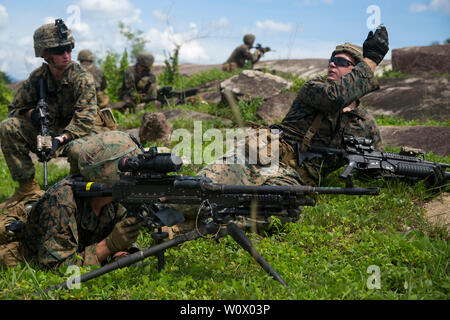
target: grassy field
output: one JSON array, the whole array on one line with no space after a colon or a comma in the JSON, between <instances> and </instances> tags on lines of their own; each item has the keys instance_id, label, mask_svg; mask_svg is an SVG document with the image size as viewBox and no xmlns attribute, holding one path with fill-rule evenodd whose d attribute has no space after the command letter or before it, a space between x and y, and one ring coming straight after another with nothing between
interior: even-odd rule
<instances>
[{"instance_id":1,"label":"grassy field","mask_svg":"<svg viewBox=\"0 0 450 320\"><path fill-rule=\"evenodd\" d=\"M60 270L61 274L27 265L0 271L0 299L143 299L160 300L179 299L206 300L239 299L274 300L320 299L449 299L450 280L448 272L449 252L449 236L445 227L431 224L424 217L423 203L438 198L443 191L427 189L422 183L411 185L403 182L378 180L374 181L357 181L357 186L381 186L381 194L377 196L340 196L322 195L317 197L316 207L305 207L300 222L282 225L276 219L266 236L247 233L258 250L287 283L289 287L284 287L272 278L241 248L229 236L218 241L203 239L185 243L166 252L166 268L161 272L157 272L157 261L155 257L146 258L144 265L121 269L82 284L80 289L54 291L44 294L42 290L66 280L71 274L64 269ZM12 181L3 158L0 156L0 202L12 195L16 184ZM229 110L222 110L213 105L186 105L177 108L186 108L230 118ZM144 111L140 114L118 117L121 128L131 128L139 125ZM54 183L68 174L68 170L51 165L49 169L49 185ZM148 230L142 230L137 242L142 248L153 244ZM325 186L345 186L336 172L321 183ZM450 157L441 157L428 153L427 160L450 163ZM173 122L174 128L191 126L190 119L179 119ZM193 175L201 166L188 165L181 174ZM37 164L37 178L42 187L42 164ZM215 122L205 122L204 129L217 126ZM95 268L82 268L82 274Z\"/></svg>"}]
</instances>

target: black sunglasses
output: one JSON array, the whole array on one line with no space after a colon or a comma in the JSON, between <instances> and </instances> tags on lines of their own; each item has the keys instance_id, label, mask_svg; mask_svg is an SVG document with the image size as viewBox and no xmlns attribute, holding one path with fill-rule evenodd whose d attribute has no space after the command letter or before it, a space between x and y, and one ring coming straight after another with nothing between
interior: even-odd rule
<instances>
[{"instance_id":1,"label":"black sunglasses","mask_svg":"<svg viewBox=\"0 0 450 320\"><path fill-rule=\"evenodd\" d=\"M72 52L72 45L67 45L65 46L61 46L53 48L50 48L49 51L51 54L60 55L64 54L65 52L70 53Z\"/></svg>"},{"instance_id":2,"label":"black sunglasses","mask_svg":"<svg viewBox=\"0 0 450 320\"><path fill-rule=\"evenodd\" d=\"M330 62L334 62L336 66L344 67L348 67L350 65L355 66L353 63L346 59L342 57L338 57L332 56L329 60L328 66L332 63Z\"/></svg>"}]
</instances>

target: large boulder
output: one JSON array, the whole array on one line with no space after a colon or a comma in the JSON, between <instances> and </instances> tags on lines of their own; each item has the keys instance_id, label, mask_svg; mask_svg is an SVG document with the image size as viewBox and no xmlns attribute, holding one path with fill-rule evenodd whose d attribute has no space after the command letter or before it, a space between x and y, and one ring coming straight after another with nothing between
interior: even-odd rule
<instances>
[{"instance_id":1,"label":"large boulder","mask_svg":"<svg viewBox=\"0 0 450 320\"><path fill-rule=\"evenodd\" d=\"M252 99L257 97L261 97L265 100L281 93L285 90L289 89L292 83L280 77L274 75L253 70L245 70L240 74L232 77L224 81L219 85L222 93L226 90L231 91L237 99Z\"/></svg>"},{"instance_id":2,"label":"large boulder","mask_svg":"<svg viewBox=\"0 0 450 320\"><path fill-rule=\"evenodd\" d=\"M442 45L422 46L409 47L398 49L392 49L392 66L394 71L401 71L402 73L414 75L450 73L450 44L446 44Z\"/></svg>"},{"instance_id":3,"label":"large boulder","mask_svg":"<svg viewBox=\"0 0 450 320\"><path fill-rule=\"evenodd\" d=\"M365 96L361 99L362 103L375 115L394 116L408 120L415 120L424 121L428 120L447 121L450 119L450 93L449 78L445 76L433 77L414 77L391 79L379 79L380 89Z\"/></svg>"},{"instance_id":4,"label":"large boulder","mask_svg":"<svg viewBox=\"0 0 450 320\"><path fill-rule=\"evenodd\" d=\"M265 120L268 125L281 122L289 110L297 94L293 92L287 92L279 94L268 99L258 108L256 115L261 119Z\"/></svg>"}]
</instances>

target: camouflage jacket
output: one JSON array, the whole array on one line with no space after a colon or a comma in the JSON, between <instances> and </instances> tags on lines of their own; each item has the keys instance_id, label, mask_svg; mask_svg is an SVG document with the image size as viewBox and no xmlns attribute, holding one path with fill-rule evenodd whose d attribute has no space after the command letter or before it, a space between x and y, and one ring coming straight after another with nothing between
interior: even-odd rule
<instances>
[{"instance_id":1,"label":"camouflage jacket","mask_svg":"<svg viewBox=\"0 0 450 320\"><path fill-rule=\"evenodd\" d=\"M134 65L127 68L124 73L123 78L123 82L122 86L119 90L118 94L120 100L129 103L133 105L137 104L149 99L155 99L157 94L156 76L150 71L145 71L140 74L137 69L137 65Z\"/></svg>"},{"instance_id":2,"label":"camouflage jacket","mask_svg":"<svg viewBox=\"0 0 450 320\"><path fill-rule=\"evenodd\" d=\"M29 77L22 85L17 92L13 101L8 107L8 113L9 117L25 118L24 114L29 110L35 108L39 99L39 81L41 77L44 77L47 89L46 92L46 101L48 105L48 117L50 125L50 131L51 135L55 135L59 134L63 131L69 131L72 135L74 139L93 133L101 132L104 125L100 115L100 110L97 105L96 93L94 80L92 75L84 70L80 65L75 62L71 62L64 75L62 81L56 81L51 74L49 67L45 62L40 68L33 71Z\"/></svg>"},{"instance_id":3,"label":"camouflage jacket","mask_svg":"<svg viewBox=\"0 0 450 320\"><path fill-rule=\"evenodd\" d=\"M335 148L341 148L342 137L348 135L370 138L374 141L375 148L381 150L381 136L375 120L359 102L359 98L379 88L378 83L373 73L365 62L361 62L348 74L337 81L330 81L323 78L318 78L308 81L303 85L286 116L279 125L283 131L286 140L302 143L304 137L319 112L323 112L323 117L314 136L311 141L311 145ZM320 160L312 160L306 164L309 175L318 180L319 176L325 176L343 165L342 161L336 157L330 157ZM354 101L358 102L357 108L349 112L342 112L343 108L349 105Z\"/></svg>"},{"instance_id":4,"label":"camouflage jacket","mask_svg":"<svg viewBox=\"0 0 450 320\"><path fill-rule=\"evenodd\" d=\"M87 71L93 75L95 83L96 91L103 91L105 90L107 85L106 80L106 78L103 72L99 69L95 67L93 63L89 62L82 62L81 65Z\"/></svg>"},{"instance_id":5,"label":"camouflage jacket","mask_svg":"<svg viewBox=\"0 0 450 320\"><path fill-rule=\"evenodd\" d=\"M257 50L253 53L251 53L249 48L247 45L243 44L234 49L234 50L226 62L227 63L232 63L232 62L236 63L238 68L244 68L247 60L251 61L252 63L253 64L259 61L259 60L262 55Z\"/></svg>"},{"instance_id":6,"label":"camouflage jacket","mask_svg":"<svg viewBox=\"0 0 450 320\"><path fill-rule=\"evenodd\" d=\"M25 238L21 241L24 245L24 254L28 261L32 261L49 268L56 269L61 266L76 265L100 265L96 255L96 244L108 236L116 223L125 218L126 213L124 208L119 204L113 203L104 206L98 217L93 213L90 203L90 199L84 198L77 198L72 191L71 182L71 176L60 181L51 187L40 199L30 213L27 220Z\"/></svg>"}]
</instances>

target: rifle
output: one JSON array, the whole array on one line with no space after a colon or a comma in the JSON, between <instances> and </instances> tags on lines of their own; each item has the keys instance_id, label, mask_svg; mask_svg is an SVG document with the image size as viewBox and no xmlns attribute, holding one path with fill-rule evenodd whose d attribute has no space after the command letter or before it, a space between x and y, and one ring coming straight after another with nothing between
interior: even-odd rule
<instances>
[{"instance_id":1,"label":"rifle","mask_svg":"<svg viewBox=\"0 0 450 320\"><path fill-rule=\"evenodd\" d=\"M256 49L263 53L269 52L270 51L275 52L275 50L273 50L269 47L261 47L263 46L259 43L257 43L257 45L253 47L249 48L252 49Z\"/></svg>"},{"instance_id":2,"label":"rifle","mask_svg":"<svg viewBox=\"0 0 450 320\"><path fill-rule=\"evenodd\" d=\"M371 139L350 136L343 138L344 149L338 149L315 146L311 146L307 152L301 152L301 145L297 142L297 152L299 166L303 161L317 158L321 158L325 156L338 155L346 160L347 164L338 177L347 181L347 187L354 187L353 174L354 170L370 177L375 178L389 178L404 179L414 183L423 180L431 186L443 185L446 181L450 179L450 174L447 170L450 166L450 164L435 162L425 161L423 153L419 156L414 156L411 152L409 155L378 151L373 148Z\"/></svg>"},{"instance_id":3,"label":"rifle","mask_svg":"<svg viewBox=\"0 0 450 320\"><path fill-rule=\"evenodd\" d=\"M265 221L270 216L286 217L290 221L296 221L302 206L315 206L315 200L306 196L316 194L379 195L379 188L345 188L301 186L237 185L214 184L208 177L168 175L168 173L180 171L182 165L182 159L170 153L158 153L155 146L137 157L123 157L119 160L118 169L125 173L110 188L101 183L78 181L73 182L73 188L76 195L82 197L101 197L110 196L126 208L128 216L136 216L145 220L145 224L149 230L158 229L151 236L157 240L157 244L82 275L73 280L77 283L83 282L120 268L131 265L152 255L158 255L158 269L164 268L164 250L211 234L215 239L229 235L259 263L265 271L282 284L287 285L284 280L258 252L245 234L232 220L237 216L249 216L253 213L251 209L256 204L258 214L264 216ZM167 207L160 207L156 204L192 204L199 205L195 229L172 239L162 242L168 235L160 231L163 226L172 226L184 220L182 213ZM63 282L46 290L70 287L70 282Z\"/></svg>"},{"instance_id":4,"label":"rifle","mask_svg":"<svg viewBox=\"0 0 450 320\"><path fill-rule=\"evenodd\" d=\"M49 121L47 117L48 111L48 105L45 100L46 94L45 82L44 78L40 78L40 87L39 91L40 97L38 101L37 108L39 112L40 124L39 133L37 137L37 153L39 160L43 162L44 173L44 187L47 187L48 182L47 177L47 163L49 160L49 154L52 148L52 138L49 132Z\"/></svg>"}]
</instances>

